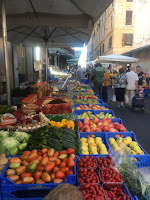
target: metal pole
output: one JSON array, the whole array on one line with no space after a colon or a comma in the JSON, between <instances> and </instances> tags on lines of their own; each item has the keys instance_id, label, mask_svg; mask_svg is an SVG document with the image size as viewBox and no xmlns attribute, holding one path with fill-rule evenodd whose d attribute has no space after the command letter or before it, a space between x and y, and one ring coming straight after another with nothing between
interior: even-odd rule
<instances>
[{"instance_id":1,"label":"metal pole","mask_svg":"<svg viewBox=\"0 0 150 200\"><path fill-rule=\"evenodd\" d=\"M58 68L59 66L59 55L58 57Z\"/></svg>"},{"instance_id":2,"label":"metal pole","mask_svg":"<svg viewBox=\"0 0 150 200\"><path fill-rule=\"evenodd\" d=\"M45 52L45 56L46 68L46 81L48 81L48 75L47 71L49 70L47 70L48 64L48 59L47 52L48 54L47 49L47 45L46 43Z\"/></svg>"},{"instance_id":3,"label":"metal pole","mask_svg":"<svg viewBox=\"0 0 150 200\"><path fill-rule=\"evenodd\" d=\"M7 101L8 105L11 105L11 97L10 88L9 73L9 63L8 58L7 43L7 32L6 19L6 15L5 4L5 0L2 0L2 19L3 35L3 40L4 56L5 63L6 75L7 91Z\"/></svg>"}]
</instances>

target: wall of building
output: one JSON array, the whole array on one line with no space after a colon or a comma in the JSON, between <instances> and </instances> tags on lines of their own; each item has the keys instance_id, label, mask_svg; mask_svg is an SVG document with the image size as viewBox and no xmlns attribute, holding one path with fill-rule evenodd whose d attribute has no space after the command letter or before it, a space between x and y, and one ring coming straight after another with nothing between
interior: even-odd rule
<instances>
[{"instance_id":1,"label":"wall of building","mask_svg":"<svg viewBox=\"0 0 150 200\"><path fill-rule=\"evenodd\" d=\"M134 18L132 21L132 25L125 25L126 19L126 11L129 10L133 10L134 6L134 1L132 2L128 2L125 0L114 0L113 4L111 4L99 19L95 24L94 27L90 40L87 46L87 57L88 61L90 61L96 59L100 54L100 46L101 48L101 55L120 54L124 53L124 52L132 50L133 46L123 46L122 42L123 34L129 34L127 33L133 34L133 30ZM109 43L109 39L112 35L112 45L110 48ZM102 48L104 43L104 54L102 50Z\"/></svg>"},{"instance_id":2,"label":"wall of building","mask_svg":"<svg viewBox=\"0 0 150 200\"><path fill-rule=\"evenodd\" d=\"M148 45L150 45L150 12L150 1L148 0L140 1L142 0L137 0L135 1L134 14L135 21L134 30L134 41L133 46L134 50L136 48L142 47Z\"/></svg>"}]
</instances>

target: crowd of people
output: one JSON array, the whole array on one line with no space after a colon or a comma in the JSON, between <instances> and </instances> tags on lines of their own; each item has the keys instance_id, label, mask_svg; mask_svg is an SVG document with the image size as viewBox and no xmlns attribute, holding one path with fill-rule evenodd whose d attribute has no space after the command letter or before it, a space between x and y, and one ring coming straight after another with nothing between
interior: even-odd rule
<instances>
[{"instance_id":1,"label":"crowd of people","mask_svg":"<svg viewBox=\"0 0 150 200\"><path fill-rule=\"evenodd\" d=\"M136 92L138 92L140 86L141 88L145 82L145 76L143 72L141 70L140 66L136 66L136 70L131 66L132 67L127 67L126 71L124 68L120 68L118 73L115 78L114 82L112 86L114 93L116 97L117 107L120 108L124 108L124 101L126 107L131 108L132 106L132 100L135 95ZM80 80L85 77L85 73L86 74L90 81L91 85L93 85L95 93L96 93L106 104L108 100L108 96L107 89L109 85L109 72L108 68L103 68L101 64L100 63L96 63L93 69L89 68L86 72L86 70L79 67L76 72L76 76L78 81L82 81Z\"/></svg>"}]
</instances>

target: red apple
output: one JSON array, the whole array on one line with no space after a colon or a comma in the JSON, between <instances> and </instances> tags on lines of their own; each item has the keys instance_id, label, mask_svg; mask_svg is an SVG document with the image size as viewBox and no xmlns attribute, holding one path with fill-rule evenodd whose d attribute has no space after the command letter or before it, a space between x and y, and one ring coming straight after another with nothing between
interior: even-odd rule
<instances>
[{"instance_id":1,"label":"red apple","mask_svg":"<svg viewBox=\"0 0 150 200\"><path fill-rule=\"evenodd\" d=\"M102 124L105 126L107 125L108 127L109 123L107 121Z\"/></svg>"},{"instance_id":2,"label":"red apple","mask_svg":"<svg viewBox=\"0 0 150 200\"><path fill-rule=\"evenodd\" d=\"M100 122L103 122L101 123L106 122L106 119L105 118L101 119Z\"/></svg>"},{"instance_id":3,"label":"red apple","mask_svg":"<svg viewBox=\"0 0 150 200\"><path fill-rule=\"evenodd\" d=\"M109 132L120 132L118 130L114 128L110 128Z\"/></svg>"},{"instance_id":4,"label":"red apple","mask_svg":"<svg viewBox=\"0 0 150 200\"><path fill-rule=\"evenodd\" d=\"M90 121L88 118L85 118L84 120L84 124L89 125Z\"/></svg>"},{"instance_id":5,"label":"red apple","mask_svg":"<svg viewBox=\"0 0 150 200\"><path fill-rule=\"evenodd\" d=\"M90 121L89 125L91 126L93 123L93 121Z\"/></svg>"},{"instance_id":6,"label":"red apple","mask_svg":"<svg viewBox=\"0 0 150 200\"><path fill-rule=\"evenodd\" d=\"M103 127L103 131L109 132L110 129L108 125L106 125Z\"/></svg>"},{"instance_id":7,"label":"red apple","mask_svg":"<svg viewBox=\"0 0 150 200\"><path fill-rule=\"evenodd\" d=\"M81 127L82 129L83 125L81 121L77 121L77 125L80 129Z\"/></svg>"},{"instance_id":8,"label":"red apple","mask_svg":"<svg viewBox=\"0 0 150 200\"><path fill-rule=\"evenodd\" d=\"M90 130L90 132L96 132L97 127L96 129L96 127L92 127Z\"/></svg>"},{"instance_id":9,"label":"red apple","mask_svg":"<svg viewBox=\"0 0 150 200\"><path fill-rule=\"evenodd\" d=\"M108 118L107 121L108 123L112 123L112 119L110 118Z\"/></svg>"},{"instance_id":10,"label":"red apple","mask_svg":"<svg viewBox=\"0 0 150 200\"><path fill-rule=\"evenodd\" d=\"M115 121L114 125L120 125L120 123L116 122Z\"/></svg>"},{"instance_id":11,"label":"red apple","mask_svg":"<svg viewBox=\"0 0 150 200\"><path fill-rule=\"evenodd\" d=\"M115 125L114 124L110 124L109 127L110 128L115 128Z\"/></svg>"},{"instance_id":12,"label":"red apple","mask_svg":"<svg viewBox=\"0 0 150 200\"><path fill-rule=\"evenodd\" d=\"M115 129L120 130L121 127L120 124L119 125L115 125Z\"/></svg>"},{"instance_id":13,"label":"red apple","mask_svg":"<svg viewBox=\"0 0 150 200\"><path fill-rule=\"evenodd\" d=\"M85 125L84 124L83 129L86 128L90 128L90 126L89 125Z\"/></svg>"},{"instance_id":14,"label":"red apple","mask_svg":"<svg viewBox=\"0 0 150 200\"><path fill-rule=\"evenodd\" d=\"M126 132L126 128L124 127L123 126L120 130L120 132Z\"/></svg>"},{"instance_id":15,"label":"red apple","mask_svg":"<svg viewBox=\"0 0 150 200\"><path fill-rule=\"evenodd\" d=\"M100 121L97 125L98 128L101 128L102 124L103 125Z\"/></svg>"},{"instance_id":16,"label":"red apple","mask_svg":"<svg viewBox=\"0 0 150 200\"><path fill-rule=\"evenodd\" d=\"M95 125L94 123L89 126L92 128L97 128L96 123Z\"/></svg>"},{"instance_id":17,"label":"red apple","mask_svg":"<svg viewBox=\"0 0 150 200\"><path fill-rule=\"evenodd\" d=\"M97 128L95 132L102 132L102 129L98 128Z\"/></svg>"},{"instance_id":18,"label":"red apple","mask_svg":"<svg viewBox=\"0 0 150 200\"><path fill-rule=\"evenodd\" d=\"M83 132L91 132L90 127L88 128L89 127L85 128L84 127Z\"/></svg>"},{"instance_id":19,"label":"red apple","mask_svg":"<svg viewBox=\"0 0 150 200\"><path fill-rule=\"evenodd\" d=\"M94 122L92 123L98 124L99 123L99 119L96 117L94 117L92 121Z\"/></svg>"}]
</instances>

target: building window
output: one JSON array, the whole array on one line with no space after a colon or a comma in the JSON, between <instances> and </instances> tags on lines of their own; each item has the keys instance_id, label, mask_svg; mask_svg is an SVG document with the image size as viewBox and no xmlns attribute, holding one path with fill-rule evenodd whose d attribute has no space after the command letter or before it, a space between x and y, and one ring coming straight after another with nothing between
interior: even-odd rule
<instances>
[{"instance_id":1,"label":"building window","mask_svg":"<svg viewBox=\"0 0 150 200\"><path fill-rule=\"evenodd\" d=\"M106 19L106 10L104 14L105 16L105 21Z\"/></svg>"},{"instance_id":2,"label":"building window","mask_svg":"<svg viewBox=\"0 0 150 200\"><path fill-rule=\"evenodd\" d=\"M102 31L101 29L101 38L103 38Z\"/></svg>"},{"instance_id":3,"label":"building window","mask_svg":"<svg viewBox=\"0 0 150 200\"><path fill-rule=\"evenodd\" d=\"M133 2L133 0L125 0L128 2Z\"/></svg>"},{"instance_id":4,"label":"building window","mask_svg":"<svg viewBox=\"0 0 150 200\"><path fill-rule=\"evenodd\" d=\"M111 29L113 26L113 15L111 15Z\"/></svg>"},{"instance_id":5,"label":"building window","mask_svg":"<svg viewBox=\"0 0 150 200\"><path fill-rule=\"evenodd\" d=\"M105 25L104 27L104 38L105 36Z\"/></svg>"},{"instance_id":6,"label":"building window","mask_svg":"<svg viewBox=\"0 0 150 200\"><path fill-rule=\"evenodd\" d=\"M114 0L112 3L112 8L114 5Z\"/></svg>"},{"instance_id":7,"label":"building window","mask_svg":"<svg viewBox=\"0 0 150 200\"><path fill-rule=\"evenodd\" d=\"M100 57L102 53L101 50L101 45L100 47Z\"/></svg>"},{"instance_id":8,"label":"building window","mask_svg":"<svg viewBox=\"0 0 150 200\"><path fill-rule=\"evenodd\" d=\"M99 55L99 47L97 50L97 58Z\"/></svg>"},{"instance_id":9,"label":"building window","mask_svg":"<svg viewBox=\"0 0 150 200\"><path fill-rule=\"evenodd\" d=\"M132 11L126 11L126 25L132 25Z\"/></svg>"},{"instance_id":10,"label":"building window","mask_svg":"<svg viewBox=\"0 0 150 200\"><path fill-rule=\"evenodd\" d=\"M112 35L109 39L109 43L108 48L110 49L112 46Z\"/></svg>"},{"instance_id":11,"label":"building window","mask_svg":"<svg viewBox=\"0 0 150 200\"><path fill-rule=\"evenodd\" d=\"M133 34L123 34L122 41L122 45L125 46L132 46L133 44Z\"/></svg>"},{"instance_id":12,"label":"building window","mask_svg":"<svg viewBox=\"0 0 150 200\"><path fill-rule=\"evenodd\" d=\"M102 16L102 25L103 23L103 14Z\"/></svg>"},{"instance_id":13,"label":"building window","mask_svg":"<svg viewBox=\"0 0 150 200\"><path fill-rule=\"evenodd\" d=\"M105 49L105 44L103 42L102 49L102 53L103 55L105 51L104 47Z\"/></svg>"}]
</instances>

